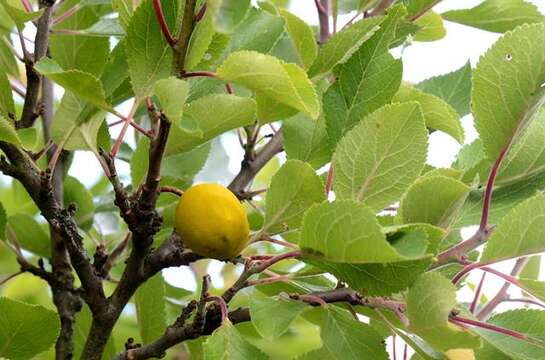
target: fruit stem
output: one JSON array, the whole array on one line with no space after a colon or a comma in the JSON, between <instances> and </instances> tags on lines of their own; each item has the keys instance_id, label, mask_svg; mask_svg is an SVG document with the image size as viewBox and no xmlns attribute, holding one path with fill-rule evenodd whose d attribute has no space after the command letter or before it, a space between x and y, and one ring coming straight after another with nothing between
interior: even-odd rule
<instances>
[{"instance_id":1,"label":"fruit stem","mask_svg":"<svg viewBox=\"0 0 545 360\"><path fill-rule=\"evenodd\" d=\"M160 26L162 32L166 40L171 47L174 47L177 41L174 38L171 33L165 19L160 0L153 0L153 4L156 16Z\"/></svg>"}]
</instances>

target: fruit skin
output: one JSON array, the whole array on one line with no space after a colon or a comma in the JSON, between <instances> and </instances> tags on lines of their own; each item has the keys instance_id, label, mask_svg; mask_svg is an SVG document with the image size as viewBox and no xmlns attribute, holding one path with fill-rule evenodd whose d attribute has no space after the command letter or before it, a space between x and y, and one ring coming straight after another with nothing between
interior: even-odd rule
<instances>
[{"instance_id":1,"label":"fruit skin","mask_svg":"<svg viewBox=\"0 0 545 360\"><path fill-rule=\"evenodd\" d=\"M445 354L449 360L475 360L474 350L470 349L449 349Z\"/></svg>"},{"instance_id":2,"label":"fruit skin","mask_svg":"<svg viewBox=\"0 0 545 360\"><path fill-rule=\"evenodd\" d=\"M225 260L235 258L246 246L249 239L249 226L246 212L234 194L222 185L211 183L203 183L193 186L184 192L177 205L175 220L177 230L180 235L185 246L203 257Z\"/></svg>"}]
</instances>

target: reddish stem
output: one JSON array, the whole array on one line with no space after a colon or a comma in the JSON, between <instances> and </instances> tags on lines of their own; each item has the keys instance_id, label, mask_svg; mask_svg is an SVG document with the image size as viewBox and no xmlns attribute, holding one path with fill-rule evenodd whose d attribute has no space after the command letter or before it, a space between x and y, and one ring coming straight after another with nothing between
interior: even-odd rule
<instances>
[{"instance_id":1,"label":"reddish stem","mask_svg":"<svg viewBox=\"0 0 545 360\"><path fill-rule=\"evenodd\" d=\"M30 0L21 0L22 4L26 11L30 13L33 12L32 6L29 1Z\"/></svg>"},{"instance_id":2,"label":"reddish stem","mask_svg":"<svg viewBox=\"0 0 545 360\"><path fill-rule=\"evenodd\" d=\"M160 0L153 0L153 4L156 15L162 32L168 44L173 48L176 44L176 40L172 35L166 22L162 8Z\"/></svg>"},{"instance_id":3,"label":"reddish stem","mask_svg":"<svg viewBox=\"0 0 545 360\"><path fill-rule=\"evenodd\" d=\"M488 224L490 208L494 186L500 166L508 151L511 145L513 137L511 137L498 156L490 172L487 183L484 197L483 202L483 206L481 219L479 229L478 231L486 234L488 231Z\"/></svg>"},{"instance_id":4,"label":"reddish stem","mask_svg":"<svg viewBox=\"0 0 545 360\"><path fill-rule=\"evenodd\" d=\"M458 284L462 277L471 271L478 268L483 271L491 273L499 277L516 286L521 287L520 283L518 281L515 277L503 273L499 271L492 268L485 266L488 264L482 264L477 262L475 263L470 263L465 266L452 280L452 284Z\"/></svg>"},{"instance_id":5,"label":"reddish stem","mask_svg":"<svg viewBox=\"0 0 545 360\"><path fill-rule=\"evenodd\" d=\"M458 325L460 324L458 323L470 325L472 326L489 330L509 336L522 340L526 341L530 340L526 335L513 330L508 329L490 324L485 322L480 321L461 317L456 315L451 315L449 319L452 322Z\"/></svg>"},{"instance_id":6,"label":"reddish stem","mask_svg":"<svg viewBox=\"0 0 545 360\"><path fill-rule=\"evenodd\" d=\"M217 74L215 72L211 71L197 71L193 72L185 72L181 75L183 78L198 77L206 77L217 78ZM233 94L233 89L231 84L226 82L225 84L226 92L229 94Z\"/></svg>"},{"instance_id":7,"label":"reddish stem","mask_svg":"<svg viewBox=\"0 0 545 360\"><path fill-rule=\"evenodd\" d=\"M403 360L407 360L408 358L408 346L405 342L403 354Z\"/></svg>"},{"instance_id":8,"label":"reddish stem","mask_svg":"<svg viewBox=\"0 0 545 360\"><path fill-rule=\"evenodd\" d=\"M123 119L118 120L112 123L108 124L108 127L112 127L123 123L127 120L123 118Z\"/></svg>"},{"instance_id":9,"label":"reddish stem","mask_svg":"<svg viewBox=\"0 0 545 360\"><path fill-rule=\"evenodd\" d=\"M254 280L251 280L247 281L246 285L247 287L263 285L278 282L291 280L292 276L290 275L279 275L271 277Z\"/></svg>"},{"instance_id":10,"label":"reddish stem","mask_svg":"<svg viewBox=\"0 0 545 360\"><path fill-rule=\"evenodd\" d=\"M315 3L317 8L319 12L323 14L327 14L327 10L326 9L322 3L321 0L315 0Z\"/></svg>"},{"instance_id":11,"label":"reddish stem","mask_svg":"<svg viewBox=\"0 0 545 360\"><path fill-rule=\"evenodd\" d=\"M334 178L334 170L333 165L331 162L330 166L327 176L325 187L325 191L326 199L329 197L329 193L331 192L333 180Z\"/></svg>"},{"instance_id":12,"label":"reddish stem","mask_svg":"<svg viewBox=\"0 0 545 360\"><path fill-rule=\"evenodd\" d=\"M171 186L161 186L159 190L162 193L171 193L176 195L180 197L183 196L183 191L175 187Z\"/></svg>"},{"instance_id":13,"label":"reddish stem","mask_svg":"<svg viewBox=\"0 0 545 360\"><path fill-rule=\"evenodd\" d=\"M60 23L72 16L79 10L80 10L81 6L79 3L78 3L66 11L58 17L57 18L53 20L53 24L55 25Z\"/></svg>"},{"instance_id":14,"label":"reddish stem","mask_svg":"<svg viewBox=\"0 0 545 360\"><path fill-rule=\"evenodd\" d=\"M10 280L22 274L23 272L22 271L15 273L11 275L10 275L1 281L0 282L0 286L4 285L6 283Z\"/></svg>"},{"instance_id":15,"label":"reddish stem","mask_svg":"<svg viewBox=\"0 0 545 360\"><path fill-rule=\"evenodd\" d=\"M126 132L131 122L138 107L138 102L135 100L131 109L128 116L124 119L124 125L121 131L112 148L111 153L112 158L116 158L115 157L121 145Z\"/></svg>"},{"instance_id":16,"label":"reddish stem","mask_svg":"<svg viewBox=\"0 0 545 360\"><path fill-rule=\"evenodd\" d=\"M480 299L480 297L482 289L486 275L486 272L483 272L482 276L478 285L475 291L474 297L469 309L471 313L475 313L475 310Z\"/></svg>"},{"instance_id":17,"label":"reddish stem","mask_svg":"<svg viewBox=\"0 0 545 360\"><path fill-rule=\"evenodd\" d=\"M504 302L517 302L529 304L539 306L543 308L545 308L545 304L542 303L532 299L520 298L516 298L518 299L505 299L501 301Z\"/></svg>"},{"instance_id":18,"label":"reddish stem","mask_svg":"<svg viewBox=\"0 0 545 360\"><path fill-rule=\"evenodd\" d=\"M199 22L204 16L206 12L207 8L207 3L205 2L201 7L196 14L195 13L194 20L195 22Z\"/></svg>"},{"instance_id":19,"label":"reddish stem","mask_svg":"<svg viewBox=\"0 0 545 360\"><path fill-rule=\"evenodd\" d=\"M461 279L461 278L471 271L480 267L484 266L484 264L476 263L471 263L467 265L459 272L453 277L452 282L455 286Z\"/></svg>"}]
</instances>

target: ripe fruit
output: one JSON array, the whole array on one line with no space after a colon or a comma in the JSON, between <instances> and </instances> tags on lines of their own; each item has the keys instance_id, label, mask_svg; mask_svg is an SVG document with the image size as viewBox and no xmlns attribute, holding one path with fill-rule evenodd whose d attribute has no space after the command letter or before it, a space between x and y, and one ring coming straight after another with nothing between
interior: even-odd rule
<instances>
[{"instance_id":1,"label":"ripe fruit","mask_svg":"<svg viewBox=\"0 0 545 360\"><path fill-rule=\"evenodd\" d=\"M231 259L239 254L245 247L249 239L249 226L246 213L236 196L226 188L218 184L208 183L202 183L194 186L187 190L180 199L176 211L175 219L177 230L186 246L201 256L218 259Z\"/></svg>"},{"instance_id":2,"label":"ripe fruit","mask_svg":"<svg viewBox=\"0 0 545 360\"><path fill-rule=\"evenodd\" d=\"M448 360L475 360L474 350L470 349L451 349L444 353L446 354Z\"/></svg>"}]
</instances>

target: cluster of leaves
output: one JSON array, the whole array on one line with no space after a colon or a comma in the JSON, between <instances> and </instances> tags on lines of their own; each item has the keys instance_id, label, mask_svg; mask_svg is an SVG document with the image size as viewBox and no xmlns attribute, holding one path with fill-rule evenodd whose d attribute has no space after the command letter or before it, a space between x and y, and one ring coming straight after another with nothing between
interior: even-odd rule
<instances>
[{"instance_id":1,"label":"cluster of leaves","mask_svg":"<svg viewBox=\"0 0 545 360\"><path fill-rule=\"evenodd\" d=\"M224 163L229 155L217 138L238 132L245 152L244 166L266 152L269 126L281 140L288 160L280 166L275 151L262 160L251 188L267 187L266 195L246 202L252 230L252 242L242 255L245 261L284 253L285 247L296 248L297 258L280 262L235 289L233 299L226 295L241 273L234 264L222 265L224 285L210 289L211 294L225 297L230 310L249 308L249 319L235 325L226 317L212 334L182 343L191 358L220 359L304 358L313 359L388 359L383 340L396 335L415 351L414 359L443 359L450 349L473 349L478 359L540 359L545 357L545 311L519 309L493 315L490 303L508 300L505 293L489 302L476 291L476 305L456 302L456 292L463 286L474 286L453 275L509 259L532 257L516 274L499 274L523 290L524 301L545 302L545 283L538 280L540 253L545 252L545 199L544 194L545 150L545 19L534 6L522 0L486 0L477 7L438 14L431 9L439 1L423 0L385 1L365 0L330 1L331 15L355 12L355 21L331 35L306 23L287 10L287 1L261 1L255 8L249 0L163 1L161 12L153 0L67 0L54 7L55 17L50 28L49 55L32 64L36 72L65 89L55 106L52 126L17 127L24 103L15 93L25 82L14 54L12 33L31 25L50 9L30 12L17 0L1 0L0 5L0 141L35 155L52 143L68 153L64 171L69 170L74 152L91 151L106 169L103 152L111 152L131 169L128 190L137 193L150 169L149 153L157 128L153 109L172 124L161 166L161 186L187 189L197 176L218 181L232 178ZM50 358L61 327L46 282L25 272L0 288L0 356L12 359ZM469 63L456 71L415 84L402 83L403 65L389 50L418 41L437 41L445 36L443 19L503 34L472 69ZM53 238L34 201L18 180L0 184L0 275L18 273L21 264L11 252L49 268ZM176 323L180 310L200 293L172 286L158 273L139 287L113 331L102 357L109 358L128 347L128 337L145 346L168 334L167 324ZM128 226L122 221L107 172L89 189L77 178L64 174L63 203L78 205L73 216L88 253L123 251L128 239ZM463 145L464 133L460 118L472 113L479 138L463 146L451 168L433 168L426 164L429 133L441 130ZM161 193L156 208L163 221L153 241L156 249L172 235L177 195ZM75 317L74 356L80 357L94 318L86 304ZM188 43L183 52L168 38L184 32L183 14L190 3L196 9ZM102 285L108 295L114 291L125 266L120 255ZM107 113L120 118L124 127L116 141L110 137ZM204 258L190 267L198 280L214 263ZM461 228L481 224L474 238L463 241ZM132 141L121 141L129 125L139 129ZM133 103L130 115L119 114L119 106L129 100ZM351 299L334 296L348 289L353 292ZM37 157L36 165L44 171L48 161ZM236 195L250 194L253 190L245 184ZM486 241L483 252L473 251ZM317 45L318 31L325 42Z\"/></svg>"}]
</instances>

